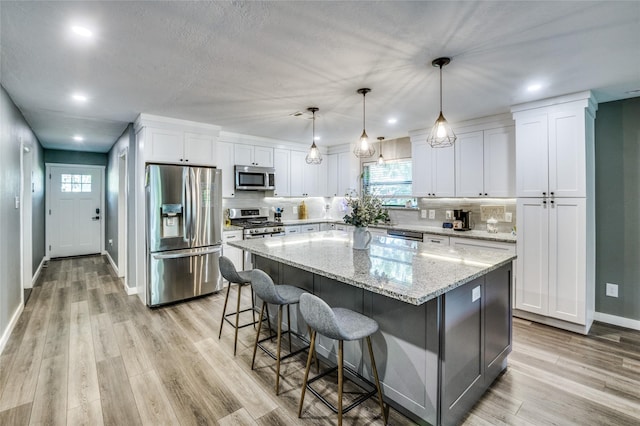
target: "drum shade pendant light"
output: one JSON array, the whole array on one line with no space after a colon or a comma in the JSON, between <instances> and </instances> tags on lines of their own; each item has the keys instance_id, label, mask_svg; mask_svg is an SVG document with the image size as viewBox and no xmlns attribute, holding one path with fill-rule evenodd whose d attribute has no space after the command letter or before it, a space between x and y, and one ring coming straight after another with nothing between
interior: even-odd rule
<instances>
[{"instance_id":1,"label":"drum shade pendant light","mask_svg":"<svg viewBox=\"0 0 640 426\"><path fill-rule=\"evenodd\" d=\"M436 148L445 147L449 147L453 145L456 139L456 136L451 127L445 118L442 112L442 67L450 63L450 58L446 57L441 57L432 61L432 66L440 68L440 113L431 131L427 140L430 146Z\"/></svg>"},{"instance_id":2,"label":"drum shade pendant light","mask_svg":"<svg viewBox=\"0 0 640 426\"><path fill-rule=\"evenodd\" d=\"M379 165L385 165L386 163L382 153L382 143L384 139L384 137L378 137L380 153L377 163Z\"/></svg>"},{"instance_id":3,"label":"drum shade pendant light","mask_svg":"<svg viewBox=\"0 0 640 426\"><path fill-rule=\"evenodd\" d=\"M320 109L316 107L310 107L306 109L311 112L312 112L313 116L312 121L312 144L309 152L306 157L306 164L319 165L322 161L322 157L320 152L315 143L315 113Z\"/></svg>"},{"instance_id":4,"label":"drum shade pendant light","mask_svg":"<svg viewBox=\"0 0 640 426\"><path fill-rule=\"evenodd\" d=\"M368 88L362 88L357 90L357 94L358 93L363 95L363 131L358 142L357 141L356 146L353 152L359 158L368 158L374 155L375 149L369 141L368 136L365 129L365 120L366 116L365 101L366 94L372 90Z\"/></svg>"}]
</instances>

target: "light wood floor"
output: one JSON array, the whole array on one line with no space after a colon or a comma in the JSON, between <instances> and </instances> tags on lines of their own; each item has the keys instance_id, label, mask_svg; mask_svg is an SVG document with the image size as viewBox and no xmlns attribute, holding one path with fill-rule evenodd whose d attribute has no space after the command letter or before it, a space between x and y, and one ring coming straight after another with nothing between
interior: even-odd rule
<instances>
[{"instance_id":1,"label":"light wood floor","mask_svg":"<svg viewBox=\"0 0 640 426\"><path fill-rule=\"evenodd\" d=\"M136 296L128 296L102 256L51 261L40 278L0 358L0 425L53 424L86 425L185 424L255 425L334 424L336 416L311 395L307 396L302 420L297 418L297 407L304 364L304 355L291 358L283 363L280 396L276 397L273 391L275 369L273 360L258 352L256 371L250 370L254 333L252 328L241 329L239 336L238 356L232 356L232 328L226 326L220 341L217 336L224 294L214 295L189 302L152 310L142 305ZM582 336L514 319L514 349L509 358L509 367L465 419L464 425L640 425L640 333L595 323L590 336ZM382 424L375 401L371 400L351 411L345 418L345 424ZM392 409L388 423L395 425L413 424Z\"/></svg>"}]
</instances>

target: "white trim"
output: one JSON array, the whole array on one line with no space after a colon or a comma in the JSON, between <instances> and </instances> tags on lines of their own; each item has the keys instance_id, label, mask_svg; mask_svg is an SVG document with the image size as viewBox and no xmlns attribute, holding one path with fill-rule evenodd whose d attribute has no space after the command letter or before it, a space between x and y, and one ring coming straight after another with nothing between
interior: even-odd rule
<instances>
[{"instance_id":1,"label":"white trim","mask_svg":"<svg viewBox=\"0 0 640 426\"><path fill-rule=\"evenodd\" d=\"M11 334L16 325L19 318L24 308L24 303L20 303L16 309L11 319L0 340L0 353L1 355Z\"/></svg>"},{"instance_id":2,"label":"white trim","mask_svg":"<svg viewBox=\"0 0 640 426\"><path fill-rule=\"evenodd\" d=\"M136 295L137 293L137 288L135 287L129 287L125 284L124 283L124 288L127 293L127 295Z\"/></svg>"},{"instance_id":3,"label":"white trim","mask_svg":"<svg viewBox=\"0 0 640 426\"><path fill-rule=\"evenodd\" d=\"M585 335L589 333L592 323L588 321L587 325L583 325L566 321L517 309L513 309L512 316L540 323L554 327Z\"/></svg>"},{"instance_id":4,"label":"white trim","mask_svg":"<svg viewBox=\"0 0 640 426\"><path fill-rule=\"evenodd\" d=\"M640 330L640 320L636 320L628 318L617 316L599 312L595 312L594 320L605 323L618 326L636 330Z\"/></svg>"},{"instance_id":5,"label":"white trim","mask_svg":"<svg viewBox=\"0 0 640 426\"><path fill-rule=\"evenodd\" d=\"M111 254L107 251L104 251L102 254L106 256L117 277L119 277L119 270L116 264L110 255Z\"/></svg>"},{"instance_id":6,"label":"white trim","mask_svg":"<svg viewBox=\"0 0 640 426\"><path fill-rule=\"evenodd\" d=\"M32 286L34 286L42 270L44 262L48 260L46 257L43 257L33 277L32 282Z\"/></svg>"}]
</instances>

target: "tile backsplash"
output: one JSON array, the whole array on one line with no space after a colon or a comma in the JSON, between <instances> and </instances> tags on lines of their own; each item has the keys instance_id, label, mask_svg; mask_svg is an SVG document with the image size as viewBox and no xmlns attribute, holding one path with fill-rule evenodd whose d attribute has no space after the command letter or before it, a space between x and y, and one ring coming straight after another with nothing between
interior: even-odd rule
<instances>
[{"instance_id":1,"label":"tile backsplash","mask_svg":"<svg viewBox=\"0 0 640 426\"><path fill-rule=\"evenodd\" d=\"M409 209L403 208L394 208L388 209L392 224L402 224L441 227L446 218L446 210L462 209L471 212L472 229L481 230L486 230L486 221L481 220L480 206L505 206L505 213L512 213L512 222L498 222L498 232L510 232L516 221L516 199L448 198L439 199L423 198L418 198L418 208ZM308 218L313 219L325 218L332 219L341 219L345 214L345 205L343 197L316 197L294 198L264 197L264 192L238 192L234 198L223 199L223 208L237 208L260 207L262 215L272 220L274 216L272 208L279 207L283 209L282 220L286 221L298 219L297 209L294 214L294 207L299 206L303 200L307 208ZM429 210L434 210L434 219L428 219ZM427 219L421 217L421 210L427 210Z\"/></svg>"}]
</instances>

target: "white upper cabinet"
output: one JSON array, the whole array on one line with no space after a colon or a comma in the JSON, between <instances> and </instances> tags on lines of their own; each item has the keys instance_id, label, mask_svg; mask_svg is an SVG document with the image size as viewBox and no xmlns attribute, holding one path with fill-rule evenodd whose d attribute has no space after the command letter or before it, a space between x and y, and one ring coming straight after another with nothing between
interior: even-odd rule
<instances>
[{"instance_id":1,"label":"white upper cabinet","mask_svg":"<svg viewBox=\"0 0 640 426\"><path fill-rule=\"evenodd\" d=\"M415 141L412 135L412 177L413 195L419 197L453 197L455 193L455 154L454 147L440 148L433 148L427 144L426 140Z\"/></svg>"},{"instance_id":2,"label":"white upper cabinet","mask_svg":"<svg viewBox=\"0 0 640 426\"><path fill-rule=\"evenodd\" d=\"M327 169L317 165L311 165L306 163L306 158L307 152L297 151L291 150L291 156L290 195L294 197L323 196L322 189L326 189L326 185L320 185L320 179L326 180L326 172L321 177L321 171Z\"/></svg>"},{"instance_id":3,"label":"white upper cabinet","mask_svg":"<svg viewBox=\"0 0 640 426\"><path fill-rule=\"evenodd\" d=\"M275 185L274 196L285 197L290 196L291 156L291 151L286 149L276 149L273 150L273 162L275 170Z\"/></svg>"},{"instance_id":4,"label":"white upper cabinet","mask_svg":"<svg viewBox=\"0 0 640 426\"><path fill-rule=\"evenodd\" d=\"M593 132L587 127L592 126L596 108L593 100L585 94L567 95L553 105L546 105L541 102L541 106L533 105L517 106L512 109L516 125L516 160L517 170L516 191L518 197L542 197L546 196L565 197L587 197L587 170L592 168Z\"/></svg>"},{"instance_id":5,"label":"white upper cabinet","mask_svg":"<svg viewBox=\"0 0 640 426\"><path fill-rule=\"evenodd\" d=\"M515 139L514 126L498 128L458 134L458 138L455 144L456 169L456 197L515 197Z\"/></svg>"},{"instance_id":6,"label":"white upper cabinet","mask_svg":"<svg viewBox=\"0 0 640 426\"><path fill-rule=\"evenodd\" d=\"M325 195L331 197L341 195L338 191L339 184L338 183L338 154L329 154L324 157L323 161L326 165L327 179L326 178L327 186Z\"/></svg>"},{"instance_id":7,"label":"white upper cabinet","mask_svg":"<svg viewBox=\"0 0 640 426\"><path fill-rule=\"evenodd\" d=\"M235 196L235 182L234 159L234 144L229 142L224 142L218 141L217 146L217 168L222 169L222 196L227 198Z\"/></svg>"},{"instance_id":8,"label":"white upper cabinet","mask_svg":"<svg viewBox=\"0 0 640 426\"><path fill-rule=\"evenodd\" d=\"M235 165L242 165L266 167L273 167L274 163L274 152L273 148L243 144L237 143L239 144L235 144Z\"/></svg>"},{"instance_id":9,"label":"white upper cabinet","mask_svg":"<svg viewBox=\"0 0 640 426\"><path fill-rule=\"evenodd\" d=\"M342 197L346 194L356 193L359 194L361 187L361 181L360 174L361 176L360 161L352 152L349 151L338 154L338 169L337 171L338 175L337 180L338 184L337 195Z\"/></svg>"},{"instance_id":10,"label":"white upper cabinet","mask_svg":"<svg viewBox=\"0 0 640 426\"><path fill-rule=\"evenodd\" d=\"M203 166L216 166L216 146L220 128L212 125L145 114L140 114L135 123L142 162L148 162Z\"/></svg>"}]
</instances>

